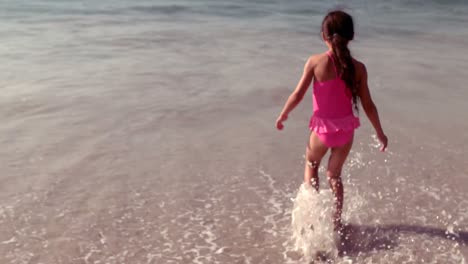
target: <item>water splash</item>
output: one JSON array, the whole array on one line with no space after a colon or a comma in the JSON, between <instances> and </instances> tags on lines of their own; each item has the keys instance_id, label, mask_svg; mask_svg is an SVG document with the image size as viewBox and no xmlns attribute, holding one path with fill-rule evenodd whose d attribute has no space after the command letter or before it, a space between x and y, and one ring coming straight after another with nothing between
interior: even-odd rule
<instances>
[{"instance_id":1,"label":"water splash","mask_svg":"<svg viewBox=\"0 0 468 264\"><path fill-rule=\"evenodd\" d=\"M303 184L300 188L295 199L292 214L292 227L293 233L292 238L295 245L295 250L300 250L307 261L311 261L321 255L336 257L338 252L336 244L336 239L334 235L332 220L333 199L330 191L325 191L317 192L313 189Z\"/></svg>"},{"instance_id":2,"label":"water splash","mask_svg":"<svg viewBox=\"0 0 468 264\"><path fill-rule=\"evenodd\" d=\"M338 234L333 231L332 215L334 208L334 200L333 193L328 189L317 192L312 188L302 184L297 192L296 198L294 200L293 209L291 213L292 223L292 235L291 239L295 251L299 251L306 263L319 259L326 261L336 260L341 253L345 253L339 251L345 250L346 241L340 240ZM352 222L355 223L360 223L361 218L365 218L365 211L361 210L366 204L366 200L358 193L356 188L349 188L345 190L345 201L346 205L342 217L344 223ZM340 261L346 261L350 260L345 257ZM342 239L346 240L348 239L345 235ZM347 184L352 185L352 183Z\"/></svg>"}]
</instances>

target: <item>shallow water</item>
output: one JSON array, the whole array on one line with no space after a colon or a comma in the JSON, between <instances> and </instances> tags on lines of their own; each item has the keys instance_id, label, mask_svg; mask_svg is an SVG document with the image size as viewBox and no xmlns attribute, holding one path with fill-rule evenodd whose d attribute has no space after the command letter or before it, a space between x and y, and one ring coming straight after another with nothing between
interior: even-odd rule
<instances>
[{"instance_id":1,"label":"shallow water","mask_svg":"<svg viewBox=\"0 0 468 264\"><path fill-rule=\"evenodd\" d=\"M344 217L349 237L339 249L331 244L324 249L334 263L423 263L465 263L468 256L467 154L468 130L464 71L468 66L466 20L468 9L467 1L339 1L327 3L304 1L235 1L116 1L38 1L4 1L0 3L1 36L0 131L0 263L302 263L313 256L319 241L332 241L327 229L328 223L307 216L327 216L331 197L325 178L321 179L321 194L309 204L301 187L308 119L311 113L310 93L291 115L283 132L274 131L274 121L285 100L296 84L307 56L325 49L319 38L319 25L324 13L337 5L346 7L355 16L357 33L351 47L353 54L367 64L371 90L390 141L389 151L384 154L378 152L372 130L361 109L362 126L356 133L354 146L343 174L345 181ZM315 221L316 230L325 230L304 238L294 233L295 228L308 225L309 221ZM304 216L293 219L294 207Z\"/></svg>"}]
</instances>

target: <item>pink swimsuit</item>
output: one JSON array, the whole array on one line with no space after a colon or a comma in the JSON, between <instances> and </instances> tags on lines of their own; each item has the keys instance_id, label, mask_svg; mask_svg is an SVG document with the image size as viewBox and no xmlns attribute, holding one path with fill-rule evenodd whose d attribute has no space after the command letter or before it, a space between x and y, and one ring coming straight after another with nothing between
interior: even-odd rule
<instances>
[{"instance_id":1,"label":"pink swimsuit","mask_svg":"<svg viewBox=\"0 0 468 264\"><path fill-rule=\"evenodd\" d=\"M353 115L352 96L351 91L347 88L345 83L339 76L331 52L326 52L333 63L336 75L335 79L320 82L314 81L313 90L313 114L310 120L309 128L316 133L322 142L329 147L334 147L341 146L349 142L353 137L355 129L360 126L359 118Z\"/></svg>"}]
</instances>

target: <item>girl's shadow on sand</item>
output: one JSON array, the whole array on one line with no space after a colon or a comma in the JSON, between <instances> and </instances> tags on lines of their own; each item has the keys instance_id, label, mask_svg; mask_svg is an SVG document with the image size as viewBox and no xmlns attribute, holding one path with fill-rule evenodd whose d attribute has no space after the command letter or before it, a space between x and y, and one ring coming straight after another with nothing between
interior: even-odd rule
<instances>
[{"instance_id":1,"label":"girl's shadow on sand","mask_svg":"<svg viewBox=\"0 0 468 264\"><path fill-rule=\"evenodd\" d=\"M398 245L398 238L400 234L416 234L427 235L435 237L442 238L462 244L468 244L468 232L463 231L453 234L449 233L445 230L437 228L406 225L367 226L350 224L344 227L344 237L339 248L340 254L345 255L352 256L377 250L390 250L394 248Z\"/></svg>"}]
</instances>

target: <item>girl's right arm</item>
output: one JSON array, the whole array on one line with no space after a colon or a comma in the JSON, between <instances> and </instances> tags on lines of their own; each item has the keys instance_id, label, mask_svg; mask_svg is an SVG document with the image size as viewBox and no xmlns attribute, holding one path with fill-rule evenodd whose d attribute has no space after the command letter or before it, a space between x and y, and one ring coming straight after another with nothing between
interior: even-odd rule
<instances>
[{"instance_id":1,"label":"girl's right arm","mask_svg":"<svg viewBox=\"0 0 468 264\"><path fill-rule=\"evenodd\" d=\"M359 87L358 91L360 100L363 108L367 116L374 128L376 132L378 138L381 144L380 151L385 151L388 143L388 139L383 130L380 121L377 108L374 103L371 97L368 85L367 76L367 71L365 65L359 62L357 64L357 71L359 79Z\"/></svg>"},{"instance_id":2,"label":"girl's right arm","mask_svg":"<svg viewBox=\"0 0 468 264\"><path fill-rule=\"evenodd\" d=\"M289 97L284 106L279 116L276 121L276 126L278 130L282 130L284 126L283 123L288 118L288 114L300 103L312 81L314 73L314 69L316 62L316 56L311 56L305 64L303 74L300 80L295 89Z\"/></svg>"}]
</instances>

